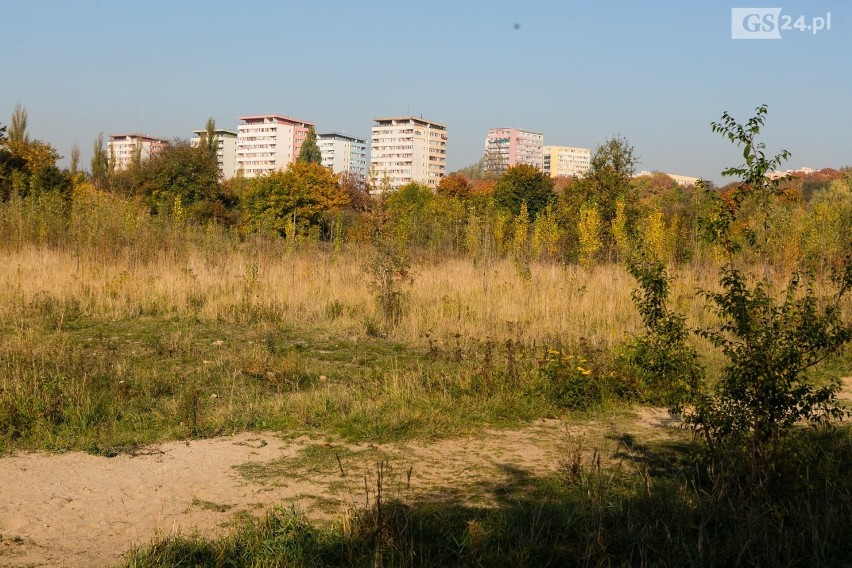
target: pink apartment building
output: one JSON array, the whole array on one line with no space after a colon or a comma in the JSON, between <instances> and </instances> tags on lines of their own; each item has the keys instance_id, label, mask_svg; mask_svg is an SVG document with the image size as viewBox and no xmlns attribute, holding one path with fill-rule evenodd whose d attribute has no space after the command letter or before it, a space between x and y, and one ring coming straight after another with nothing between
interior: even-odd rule
<instances>
[{"instance_id":1,"label":"pink apartment building","mask_svg":"<svg viewBox=\"0 0 852 568\"><path fill-rule=\"evenodd\" d=\"M529 164L539 169L543 169L543 134L514 128L491 128L485 142L485 168L492 173L502 173L508 168L520 164Z\"/></svg>"},{"instance_id":2,"label":"pink apartment building","mask_svg":"<svg viewBox=\"0 0 852 568\"><path fill-rule=\"evenodd\" d=\"M315 127L313 123L280 115L258 115L239 117L244 122L238 126L236 153L236 169L247 178L255 177L284 169L296 160L309 130Z\"/></svg>"}]
</instances>

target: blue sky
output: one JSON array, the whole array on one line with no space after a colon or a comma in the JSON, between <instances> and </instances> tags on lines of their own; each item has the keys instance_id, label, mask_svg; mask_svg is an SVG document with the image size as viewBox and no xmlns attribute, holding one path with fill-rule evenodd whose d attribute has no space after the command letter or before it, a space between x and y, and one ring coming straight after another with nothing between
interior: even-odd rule
<instances>
[{"instance_id":1,"label":"blue sky","mask_svg":"<svg viewBox=\"0 0 852 568\"><path fill-rule=\"evenodd\" d=\"M96 134L139 132L167 138L188 136L212 115L220 127L236 128L239 115L277 113L316 122L319 132L335 130L368 138L373 117L414 114L449 125L448 169L452 171L479 160L489 127L513 126L545 133L545 143L593 147L617 132L630 140L641 160L639 168L706 177L719 182L721 169L739 163L741 153L709 129L725 110L745 121L760 103L770 105L766 139L770 151L791 150L790 167L838 167L852 164L852 5L842 1L626 1L622 2L425 0L413 1L233 1L0 0L4 23L0 37L0 123L7 125L16 102L28 108L30 136L49 141L66 157L76 142L87 166ZM831 12L831 29L816 34L791 30L775 41L731 40L731 8L740 6L781 7L784 14L809 18Z\"/></svg>"}]
</instances>

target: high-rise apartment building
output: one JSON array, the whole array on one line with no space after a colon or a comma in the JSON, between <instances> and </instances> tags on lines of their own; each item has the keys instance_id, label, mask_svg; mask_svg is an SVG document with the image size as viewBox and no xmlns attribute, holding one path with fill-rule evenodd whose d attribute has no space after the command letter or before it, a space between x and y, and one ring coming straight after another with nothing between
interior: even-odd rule
<instances>
[{"instance_id":1,"label":"high-rise apartment building","mask_svg":"<svg viewBox=\"0 0 852 568\"><path fill-rule=\"evenodd\" d=\"M365 140L337 133L317 134L317 143L322 156L322 165L330 168L333 173L339 173L348 172L361 181L366 180L368 166L367 145Z\"/></svg>"},{"instance_id":2,"label":"high-rise apartment building","mask_svg":"<svg viewBox=\"0 0 852 568\"><path fill-rule=\"evenodd\" d=\"M543 170L552 178L563 176L567 177L571 176L580 177L590 170L591 150L587 148L562 146L545 146L543 150Z\"/></svg>"},{"instance_id":3,"label":"high-rise apartment building","mask_svg":"<svg viewBox=\"0 0 852 568\"><path fill-rule=\"evenodd\" d=\"M370 176L374 186L380 190L385 188L396 189L412 182L427 184L431 188L436 189L446 170L447 126L418 117L404 116L403 117L375 118L372 131L371 166Z\"/></svg>"},{"instance_id":4,"label":"high-rise apartment building","mask_svg":"<svg viewBox=\"0 0 852 568\"><path fill-rule=\"evenodd\" d=\"M225 180L235 177L237 169L236 160L237 132L223 129L215 129L214 134L217 144L217 150L216 154L220 177ZM194 147L200 145L202 135L206 136L206 130L195 130L191 139L191 145Z\"/></svg>"},{"instance_id":5,"label":"high-rise apartment building","mask_svg":"<svg viewBox=\"0 0 852 568\"><path fill-rule=\"evenodd\" d=\"M541 170L543 166L543 134L512 128L491 128L488 133L485 143L485 167L488 172L499 174L505 172L507 168L520 164L529 164Z\"/></svg>"},{"instance_id":6,"label":"high-rise apartment building","mask_svg":"<svg viewBox=\"0 0 852 568\"><path fill-rule=\"evenodd\" d=\"M140 134L118 134L110 135L107 147L107 154L110 161L116 171L127 169L134 160L144 161L154 155L161 149L169 144L168 140L148 136Z\"/></svg>"},{"instance_id":7,"label":"high-rise apartment building","mask_svg":"<svg viewBox=\"0 0 852 568\"><path fill-rule=\"evenodd\" d=\"M243 123L238 126L236 152L236 170L242 172L247 179L282 170L295 161L309 130L314 127L313 123L278 115L240 116Z\"/></svg>"}]
</instances>

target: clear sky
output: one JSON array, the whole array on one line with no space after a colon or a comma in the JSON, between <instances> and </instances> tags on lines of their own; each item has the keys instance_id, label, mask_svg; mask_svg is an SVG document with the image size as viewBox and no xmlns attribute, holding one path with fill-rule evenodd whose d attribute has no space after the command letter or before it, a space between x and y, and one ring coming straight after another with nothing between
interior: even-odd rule
<instances>
[{"instance_id":1,"label":"clear sky","mask_svg":"<svg viewBox=\"0 0 852 568\"><path fill-rule=\"evenodd\" d=\"M315 122L319 132L337 130L368 139L373 117L412 114L447 124L449 172L479 160L489 127L512 126L544 133L545 144L594 147L617 132L630 140L641 160L639 168L721 180L721 169L741 162L741 153L709 129L725 110L745 121L760 103L770 105L766 138L770 151L791 150L790 168L852 166L852 3L841 1L615 1L333 0L268 1L158 0L0 0L0 123L7 125L16 102L28 108L30 136L51 142L66 157L75 142L87 167L96 134L139 132L166 138L188 137L212 115L219 127L235 129L240 115L283 114ZM819 32L784 31L781 40L731 40L731 9L740 6L780 7L793 18L831 15L831 29Z\"/></svg>"}]
</instances>

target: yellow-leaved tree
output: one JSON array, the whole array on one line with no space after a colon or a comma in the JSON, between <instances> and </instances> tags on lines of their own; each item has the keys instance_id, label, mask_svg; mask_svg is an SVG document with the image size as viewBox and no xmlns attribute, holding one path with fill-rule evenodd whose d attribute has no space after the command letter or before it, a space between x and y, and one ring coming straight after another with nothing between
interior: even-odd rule
<instances>
[{"instance_id":1,"label":"yellow-leaved tree","mask_svg":"<svg viewBox=\"0 0 852 568\"><path fill-rule=\"evenodd\" d=\"M585 204L580 211L580 218L577 226L579 242L579 261L582 266L587 269L594 265L596 256L602 245L601 240L601 230L602 222L600 214L597 208L594 204Z\"/></svg>"},{"instance_id":2,"label":"yellow-leaved tree","mask_svg":"<svg viewBox=\"0 0 852 568\"><path fill-rule=\"evenodd\" d=\"M244 228L250 231L265 229L272 229L287 237L294 230L293 218L303 227L321 225L325 215L338 210L349 202L348 194L338 183L337 176L321 165L313 163L293 163L284 172L275 172L268 175L248 180L246 193L243 200Z\"/></svg>"},{"instance_id":3,"label":"yellow-leaved tree","mask_svg":"<svg viewBox=\"0 0 852 568\"><path fill-rule=\"evenodd\" d=\"M533 239L532 243L533 255L538 258L542 258L548 261L553 261L556 257L558 250L561 233L554 209L553 204L548 204L545 208L536 218L533 225Z\"/></svg>"}]
</instances>

